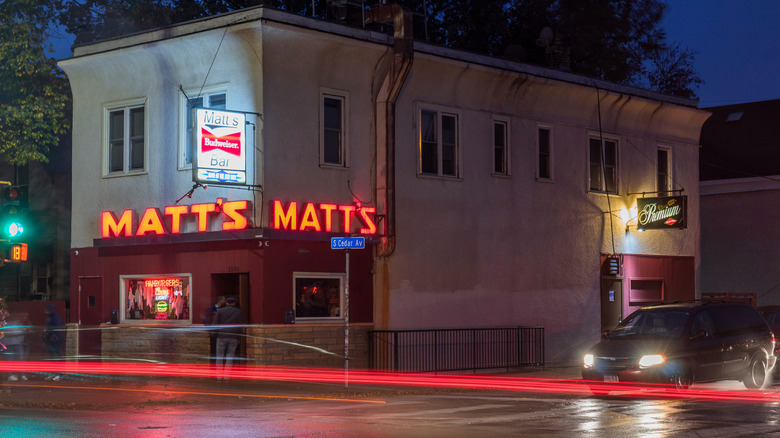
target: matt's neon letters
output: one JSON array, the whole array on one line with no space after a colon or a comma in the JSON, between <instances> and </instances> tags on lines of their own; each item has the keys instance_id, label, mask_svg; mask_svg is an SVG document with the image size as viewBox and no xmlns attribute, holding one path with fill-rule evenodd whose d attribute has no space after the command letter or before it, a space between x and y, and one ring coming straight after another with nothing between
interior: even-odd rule
<instances>
[{"instance_id":1,"label":"matt's neon letters","mask_svg":"<svg viewBox=\"0 0 780 438\"><path fill-rule=\"evenodd\" d=\"M209 216L219 213L225 216L222 223L222 230L239 230L247 228L249 222L242 212L248 209L249 205L248 200L224 202L222 198L217 198L216 203L185 205L165 206L162 212L157 208L146 208L138 222L134 221L133 210L126 210L117 218L111 211L104 211L101 215L101 234L103 238L126 236L143 236L147 234L161 235L166 234L180 234L182 221L193 215L197 222L197 232L208 232Z\"/></svg>"},{"instance_id":2,"label":"matt's neon letters","mask_svg":"<svg viewBox=\"0 0 780 438\"><path fill-rule=\"evenodd\" d=\"M285 209L280 200L274 200L273 205L272 227L276 229L280 229L304 231L353 233L355 227L360 234L372 235L377 233L377 227L374 219L375 207L356 206L351 204L343 205L324 203L317 204L310 202L303 204L300 210L297 202L291 201Z\"/></svg>"}]
</instances>

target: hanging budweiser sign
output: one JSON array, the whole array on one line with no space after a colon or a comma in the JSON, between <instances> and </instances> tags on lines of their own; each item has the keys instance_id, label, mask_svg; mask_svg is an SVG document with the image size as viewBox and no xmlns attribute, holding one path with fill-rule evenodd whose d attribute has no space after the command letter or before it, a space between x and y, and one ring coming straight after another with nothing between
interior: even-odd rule
<instances>
[{"instance_id":1,"label":"hanging budweiser sign","mask_svg":"<svg viewBox=\"0 0 780 438\"><path fill-rule=\"evenodd\" d=\"M197 108L193 112L193 118L195 122L193 139L194 143L193 181L200 183L215 183L222 184L243 185L247 184L246 173L246 160L245 113Z\"/></svg>"},{"instance_id":2,"label":"hanging budweiser sign","mask_svg":"<svg viewBox=\"0 0 780 438\"><path fill-rule=\"evenodd\" d=\"M671 197L637 198L638 222L638 230L677 228L679 229L687 228L687 196L675 196Z\"/></svg>"}]
</instances>

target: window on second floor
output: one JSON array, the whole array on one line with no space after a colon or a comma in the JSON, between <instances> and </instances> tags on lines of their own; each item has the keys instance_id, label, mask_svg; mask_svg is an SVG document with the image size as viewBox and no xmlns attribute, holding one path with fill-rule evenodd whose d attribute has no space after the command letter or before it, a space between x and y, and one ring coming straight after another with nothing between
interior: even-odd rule
<instances>
[{"instance_id":1,"label":"window on second floor","mask_svg":"<svg viewBox=\"0 0 780 438\"><path fill-rule=\"evenodd\" d=\"M106 135L104 155L105 175L114 175L141 172L145 170L146 160L145 107L143 100L118 106L106 107L105 111Z\"/></svg>"},{"instance_id":2,"label":"window on second floor","mask_svg":"<svg viewBox=\"0 0 780 438\"><path fill-rule=\"evenodd\" d=\"M662 197L665 193L663 192L669 192L672 188L671 156L671 150L667 148L659 148L657 151L657 190Z\"/></svg>"},{"instance_id":3,"label":"window on second floor","mask_svg":"<svg viewBox=\"0 0 780 438\"><path fill-rule=\"evenodd\" d=\"M601 141L597 138L589 138L589 191L613 194L617 194L618 162L618 146L616 140L605 139Z\"/></svg>"},{"instance_id":4,"label":"window on second floor","mask_svg":"<svg viewBox=\"0 0 780 438\"><path fill-rule=\"evenodd\" d=\"M348 100L345 94L339 94L328 92L321 93L321 106L320 123L321 127L320 138L320 164L328 166L347 167L347 139L346 135L347 131L347 110Z\"/></svg>"},{"instance_id":5,"label":"window on second floor","mask_svg":"<svg viewBox=\"0 0 780 438\"><path fill-rule=\"evenodd\" d=\"M547 126L538 126L537 129L537 179L542 180L553 180L553 160L552 137L552 129Z\"/></svg>"},{"instance_id":6,"label":"window on second floor","mask_svg":"<svg viewBox=\"0 0 780 438\"><path fill-rule=\"evenodd\" d=\"M223 110L227 109L226 100L227 95L223 88L219 88L201 92L199 96L188 98L182 94L181 106L184 112L181 117L185 124L182 128L184 133L180 147L179 169L191 168L193 160L193 141L194 131L193 108L209 108L219 110Z\"/></svg>"},{"instance_id":7,"label":"window on second floor","mask_svg":"<svg viewBox=\"0 0 780 438\"><path fill-rule=\"evenodd\" d=\"M507 121L501 120L493 120L493 174L498 175L509 175L509 150L508 141L509 137L508 132L508 125Z\"/></svg>"},{"instance_id":8,"label":"window on second floor","mask_svg":"<svg viewBox=\"0 0 780 438\"><path fill-rule=\"evenodd\" d=\"M430 109L420 109L420 118L419 173L426 175L459 177L459 158L458 115Z\"/></svg>"}]
</instances>

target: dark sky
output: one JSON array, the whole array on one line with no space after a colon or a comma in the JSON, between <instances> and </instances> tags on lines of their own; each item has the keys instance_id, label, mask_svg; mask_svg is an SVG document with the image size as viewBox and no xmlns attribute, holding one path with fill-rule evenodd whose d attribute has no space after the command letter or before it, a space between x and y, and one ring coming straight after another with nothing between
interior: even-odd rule
<instances>
[{"instance_id":1,"label":"dark sky","mask_svg":"<svg viewBox=\"0 0 780 438\"><path fill-rule=\"evenodd\" d=\"M780 99L780 19L780 0L667 0L668 8L666 17L661 24L667 30L667 41L679 42L697 52L695 67L706 84L696 90L700 100L699 107L707 107L765 100Z\"/></svg>"},{"instance_id":2,"label":"dark sky","mask_svg":"<svg viewBox=\"0 0 780 438\"><path fill-rule=\"evenodd\" d=\"M678 42L696 51L695 68L706 83L696 90L701 107L715 106L775 99L780 99L780 0L665 0L669 6L666 16L660 25L666 30L668 42ZM53 40L56 50L55 57L61 58L70 56L71 36L57 31Z\"/></svg>"}]
</instances>

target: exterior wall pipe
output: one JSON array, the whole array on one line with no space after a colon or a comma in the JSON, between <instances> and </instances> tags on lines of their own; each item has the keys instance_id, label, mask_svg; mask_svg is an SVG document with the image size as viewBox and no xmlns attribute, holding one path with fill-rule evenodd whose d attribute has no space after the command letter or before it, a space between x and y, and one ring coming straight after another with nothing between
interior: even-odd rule
<instances>
[{"instance_id":1,"label":"exterior wall pipe","mask_svg":"<svg viewBox=\"0 0 780 438\"><path fill-rule=\"evenodd\" d=\"M385 147L385 184L384 193L380 196L380 190L377 186L378 197L384 202L384 210L379 213L384 215L384 232L377 250L377 257L388 257L393 254L395 247L395 141L395 105L412 67L414 51L411 13L406 7L396 4L382 4L372 8L369 12L366 19L366 23L393 23L394 30L393 39L393 63L384 81L386 88L386 92L384 112L385 119L384 142L379 138L382 134L378 131L377 146L383 143ZM377 97L377 105L381 102Z\"/></svg>"}]
</instances>

